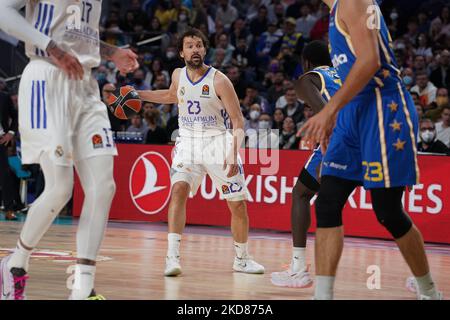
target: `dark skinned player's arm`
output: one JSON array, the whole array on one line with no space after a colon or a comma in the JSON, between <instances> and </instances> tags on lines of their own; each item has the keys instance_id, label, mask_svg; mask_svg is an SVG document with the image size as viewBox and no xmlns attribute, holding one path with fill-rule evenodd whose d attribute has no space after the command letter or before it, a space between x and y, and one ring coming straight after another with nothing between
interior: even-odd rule
<instances>
[{"instance_id":1,"label":"dark skinned player's arm","mask_svg":"<svg viewBox=\"0 0 450 320\"><path fill-rule=\"evenodd\" d=\"M307 73L299 79L294 82L294 88L296 92L298 98L303 101L312 108L315 114L321 111L326 104L326 100L322 96L321 92L322 88L322 82L319 75L316 73Z\"/></svg>"},{"instance_id":2,"label":"dark skinned player's arm","mask_svg":"<svg viewBox=\"0 0 450 320\"><path fill-rule=\"evenodd\" d=\"M335 115L361 91L373 77L381 66L378 42L378 30L368 28L367 23L369 16L366 9L373 4L373 0L360 0L358 1L341 1L338 3L339 21L345 28L351 37L356 57L356 61L351 69L349 74L340 90L332 97L329 103L330 111Z\"/></svg>"}]
</instances>

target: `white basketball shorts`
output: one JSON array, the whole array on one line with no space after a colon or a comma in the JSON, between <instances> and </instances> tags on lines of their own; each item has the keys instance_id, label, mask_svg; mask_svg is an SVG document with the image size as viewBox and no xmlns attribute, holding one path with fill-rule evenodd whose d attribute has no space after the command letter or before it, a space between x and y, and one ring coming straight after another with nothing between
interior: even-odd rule
<instances>
[{"instance_id":1,"label":"white basketball shorts","mask_svg":"<svg viewBox=\"0 0 450 320\"><path fill-rule=\"evenodd\" d=\"M246 200L248 191L246 186L242 162L240 156L238 156L239 170L238 174L232 177L227 177L229 166L225 169L223 167L224 161L227 154L231 151L232 142L233 137L230 133L206 138L198 138L178 137L173 152L173 157L171 169L171 185L181 181L190 184L191 192L195 195L202 182L205 175L209 175L215 187L225 200L232 201Z\"/></svg>"},{"instance_id":2,"label":"white basketball shorts","mask_svg":"<svg viewBox=\"0 0 450 320\"><path fill-rule=\"evenodd\" d=\"M43 60L32 60L24 70L19 89L19 131L21 136L22 160L24 164L39 163L39 159L42 153L49 151L50 156L58 165L71 166L73 162L99 155L118 155L113 139L111 127L106 107L101 100L97 82L91 76L90 70L85 70L84 79L80 81L70 80L64 72L55 66Z\"/></svg>"}]
</instances>

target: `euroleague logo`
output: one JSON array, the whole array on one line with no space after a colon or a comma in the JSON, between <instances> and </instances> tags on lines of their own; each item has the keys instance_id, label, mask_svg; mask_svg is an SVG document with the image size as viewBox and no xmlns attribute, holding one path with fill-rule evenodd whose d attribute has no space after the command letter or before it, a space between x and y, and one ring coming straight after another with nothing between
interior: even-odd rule
<instances>
[{"instance_id":1,"label":"euroleague logo","mask_svg":"<svg viewBox=\"0 0 450 320\"><path fill-rule=\"evenodd\" d=\"M130 173L129 188L131 198L135 206L143 213L151 215L159 213L167 204L169 200L171 191L170 174L170 166L164 156L156 152L148 152L139 156L133 165Z\"/></svg>"}]
</instances>

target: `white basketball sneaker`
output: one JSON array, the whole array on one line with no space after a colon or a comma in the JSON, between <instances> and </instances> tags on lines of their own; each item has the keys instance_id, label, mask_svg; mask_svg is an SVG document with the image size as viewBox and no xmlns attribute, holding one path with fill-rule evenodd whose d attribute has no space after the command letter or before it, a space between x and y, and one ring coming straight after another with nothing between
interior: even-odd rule
<instances>
[{"instance_id":1,"label":"white basketball sneaker","mask_svg":"<svg viewBox=\"0 0 450 320\"><path fill-rule=\"evenodd\" d=\"M418 300L444 300L442 292L437 291L435 295L431 296L429 296L421 294L418 296Z\"/></svg>"},{"instance_id":2,"label":"white basketball sneaker","mask_svg":"<svg viewBox=\"0 0 450 320\"><path fill-rule=\"evenodd\" d=\"M237 272L239 272L251 274L262 274L265 272L265 268L261 265L256 262L250 256L246 256L241 258L235 257L233 266L233 270Z\"/></svg>"},{"instance_id":3,"label":"white basketball sneaker","mask_svg":"<svg viewBox=\"0 0 450 320\"><path fill-rule=\"evenodd\" d=\"M178 256L167 256L166 259L166 267L164 273L165 276L177 276L182 273L181 267L180 264L180 257Z\"/></svg>"},{"instance_id":4,"label":"white basketball sneaker","mask_svg":"<svg viewBox=\"0 0 450 320\"><path fill-rule=\"evenodd\" d=\"M283 287L296 288L310 288L313 284L313 280L309 272L309 266L304 269L297 272L293 272L289 269L282 272L273 272L271 275L271 281L274 285Z\"/></svg>"},{"instance_id":5,"label":"white basketball sneaker","mask_svg":"<svg viewBox=\"0 0 450 320\"><path fill-rule=\"evenodd\" d=\"M20 268L12 268L10 271L7 267L7 262L12 257L10 255L0 260L0 300L26 300L25 292L26 282L28 278L27 274L24 269Z\"/></svg>"},{"instance_id":6,"label":"white basketball sneaker","mask_svg":"<svg viewBox=\"0 0 450 320\"><path fill-rule=\"evenodd\" d=\"M443 300L443 296L442 292L436 291L435 295L431 296L424 295L419 293L418 286L416 279L413 277L408 277L406 281L406 288L411 292L416 294L418 300Z\"/></svg>"}]
</instances>

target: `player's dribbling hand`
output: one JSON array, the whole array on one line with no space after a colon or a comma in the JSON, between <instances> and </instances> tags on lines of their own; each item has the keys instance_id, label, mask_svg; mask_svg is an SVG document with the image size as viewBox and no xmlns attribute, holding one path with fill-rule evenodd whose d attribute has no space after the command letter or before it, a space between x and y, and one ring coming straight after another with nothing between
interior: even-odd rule
<instances>
[{"instance_id":1,"label":"player's dribbling hand","mask_svg":"<svg viewBox=\"0 0 450 320\"><path fill-rule=\"evenodd\" d=\"M69 79L74 80L82 80L84 75L84 71L82 66L78 59L73 55L59 48L55 42L51 41L46 50L53 62L68 75Z\"/></svg>"},{"instance_id":2,"label":"player's dribbling hand","mask_svg":"<svg viewBox=\"0 0 450 320\"><path fill-rule=\"evenodd\" d=\"M111 58L112 62L113 61L120 73L120 74L125 75L129 73L134 72L138 67L139 69L139 64L137 60L138 56L131 50L127 49L117 49Z\"/></svg>"},{"instance_id":3,"label":"player's dribbling hand","mask_svg":"<svg viewBox=\"0 0 450 320\"><path fill-rule=\"evenodd\" d=\"M303 134L305 135L303 139L308 143L320 143L321 148L323 155L326 152L331 134L335 124L335 116L330 110L332 108L325 106L319 113L308 120L304 126L300 129L299 134Z\"/></svg>"}]
</instances>

